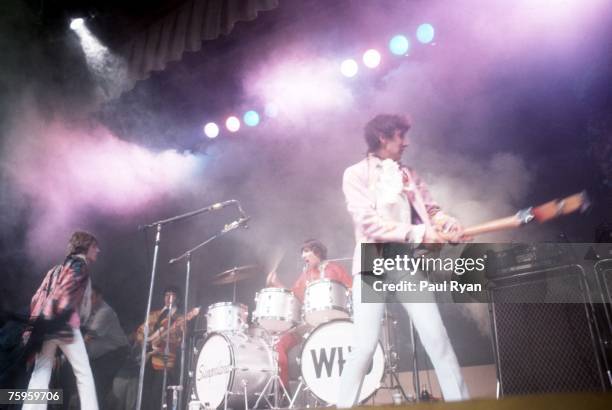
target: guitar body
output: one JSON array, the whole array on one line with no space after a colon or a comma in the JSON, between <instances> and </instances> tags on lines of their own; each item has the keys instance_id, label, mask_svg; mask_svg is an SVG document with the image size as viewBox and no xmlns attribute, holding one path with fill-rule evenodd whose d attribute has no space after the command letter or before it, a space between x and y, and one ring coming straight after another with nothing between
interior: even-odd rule
<instances>
[{"instance_id":1,"label":"guitar body","mask_svg":"<svg viewBox=\"0 0 612 410\"><path fill-rule=\"evenodd\" d=\"M177 316L171 324L170 329L167 329L170 318L166 318L161 321L159 328L154 331L149 338L145 360L151 359L151 363L154 370L163 370L165 367L169 369L174 367L176 360L176 351L181 343L185 320L185 316ZM142 343L136 343L132 351L132 356L139 365L141 360L142 347ZM187 314L187 321L191 320L198 315L200 311L200 307L196 307Z\"/></svg>"}]
</instances>

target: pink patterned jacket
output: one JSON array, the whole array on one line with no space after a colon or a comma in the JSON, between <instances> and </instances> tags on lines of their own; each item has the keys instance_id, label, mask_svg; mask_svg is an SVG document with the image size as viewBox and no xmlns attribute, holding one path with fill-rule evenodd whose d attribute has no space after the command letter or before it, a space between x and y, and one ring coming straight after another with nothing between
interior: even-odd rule
<instances>
[{"instance_id":1,"label":"pink patterned jacket","mask_svg":"<svg viewBox=\"0 0 612 410\"><path fill-rule=\"evenodd\" d=\"M86 320L89 315L90 307L90 277L85 255L72 255L67 257L63 264L55 267L48 272L39 288L32 299L30 309L31 318L42 317L46 319L53 319L63 312L72 311L69 317L69 325L73 328L79 328L82 320Z\"/></svg>"}]
</instances>

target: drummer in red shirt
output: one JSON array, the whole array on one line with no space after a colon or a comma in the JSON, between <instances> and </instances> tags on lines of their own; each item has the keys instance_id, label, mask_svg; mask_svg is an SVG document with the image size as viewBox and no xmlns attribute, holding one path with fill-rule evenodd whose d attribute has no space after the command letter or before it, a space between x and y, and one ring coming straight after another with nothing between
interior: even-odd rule
<instances>
[{"instance_id":1,"label":"drummer in red shirt","mask_svg":"<svg viewBox=\"0 0 612 410\"><path fill-rule=\"evenodd\" d=\"M298 300L303 304L305 291L309 282L315 281L321 279L331 279L340 282L345 285L348 289L352 289L352 276L348 274L342 266L336 263L326 261L327 255L327 249L324 244L315 239L308 239L302 246L301 251L305 266L303 272L297 280L291 290ZM288 387L288 361L287 352L302 341L302 331L295 329L282 335L276 345L276 349L278 353L279 370L281 379L284 385ZM272 271L268 276L266 282L268 287L277 287L286 288L278 278L276 271Z\"/></svg>"}]
</instances>

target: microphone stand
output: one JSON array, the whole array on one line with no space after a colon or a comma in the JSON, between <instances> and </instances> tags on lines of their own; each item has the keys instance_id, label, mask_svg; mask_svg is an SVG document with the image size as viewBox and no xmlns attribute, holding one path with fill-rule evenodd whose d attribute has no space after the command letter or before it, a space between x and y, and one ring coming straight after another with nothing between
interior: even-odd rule
<instances>
[{"instance_id":1,"label":"microphone stand","mask_svg":"<svg viewBox=\"0 0 612 410\"><path fill-rule=\"evenodd\" d=\"M168 320L166 332L166 341L164 349L163 360L164 366L162 386L162 391L161 410L165 410L167 407L167 397L166 388L167 384L168 364L168 359L170 352L170 333L172 322L172 317L174 305L174 301L171 297L170 304L168 314Z\"/></svg>"},{"instance_id":2,"label":"microphone stand","mask_svg":"<svg viewBox=\"0 0 612 410\"><path fill-rule=\"evenodd\" d=\"M139 230L155 227L156 231L155 242L151 270L149 291L145 316L144 321L144 327L140 365L137 397L136 410L141 410L142 404L143 386L146 361L146 347L148 342L149 330L149 325L148 320L151 310L152 299L156 273L158 255L161 239L161 231L163 226L177 221L222 208L230 204L239 202L236 200L231 200L224 202L215 204L193 211L173 217L161 220L148 224L139 227Z\"/></svg>"},{"instance_id":3,"label":"microphone stand","mask_svg":"<svg viewBox=\"0 0 612 410\"><path fill-rule=\"evenodd\" d=\"M241 219L231 224L225 225L225 227L220 231L196 246L177 257L170 260L168 264L173 264L184 259L186 262L185 289L184 306L184 322L181 345L180 372L178 399L178 408L181 409L183 395L184 373L186 341L187 323L188 302L191 267L191 254L214 240L242 226L246 226L246 224L250 218L245 215L237 200L236 202L242 215Z\"/></svg>"}]
</instances>

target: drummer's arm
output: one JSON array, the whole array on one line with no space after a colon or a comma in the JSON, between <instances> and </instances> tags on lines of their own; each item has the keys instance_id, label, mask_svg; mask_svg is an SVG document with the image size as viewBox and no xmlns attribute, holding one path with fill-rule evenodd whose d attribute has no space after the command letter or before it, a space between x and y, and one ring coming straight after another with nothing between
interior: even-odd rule
<instances>
[{"instance_id":1,"label":"drummer's arm","mask_svg":"<svg viewBox=\"0 0 612 410\"><path fill-rule=\"evenodd\" d=\"M266 286L269 287L286 288L286 287L279 279L277 274L275 270L269 273L266 279Z\"/></svg>"},{"instance_id":2,"label":"drummer's arm","mask_svg":"<svg viewBox=\"0 0 612 410\"><path fill-rule=\"evenodd\" d=\"M291 289L294 295L299 301L299 302L303 304L304 302L304 295L307 283L306 277L303 273L296 281L294 285Z\"/></svg>"}]
</instances>

